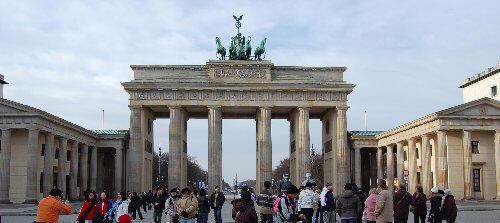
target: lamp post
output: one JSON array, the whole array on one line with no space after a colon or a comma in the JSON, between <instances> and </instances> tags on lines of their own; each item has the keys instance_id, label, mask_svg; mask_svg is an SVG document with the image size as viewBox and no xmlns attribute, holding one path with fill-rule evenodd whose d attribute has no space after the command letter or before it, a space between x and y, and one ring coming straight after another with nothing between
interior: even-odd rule
<instances>
[{"instance_id":1,"label":"lamp post","mask_svg":"<svg viewBox=\"0 0 500 223\"><path fill-rule=\"evenodd\" d=\"M161 172L161 147L159 147L159 152L158 167L158 187L160 186Z\"/></svg>"}]
</instances>

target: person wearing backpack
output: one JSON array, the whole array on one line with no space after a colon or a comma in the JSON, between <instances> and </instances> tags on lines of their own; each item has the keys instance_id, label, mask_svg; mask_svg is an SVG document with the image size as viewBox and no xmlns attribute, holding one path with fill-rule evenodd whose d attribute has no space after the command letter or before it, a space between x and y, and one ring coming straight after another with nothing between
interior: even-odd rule
<instances>
[{"instance_id":1,"label":"person wearing backpack","mask_svg":"<svg viewBox=\"0 0 500 223\"><path fill-rule=\"evenodd\" d=\"M200 189L198 199L198 218L197 222L200 223L207 223L208 221L208 215L210 212L210 203L208 198L206 189Z\"/></svg>"},{"instance_id":2,"label":"person wearing backpack","mask_svg":"<svg viewBox=\"0 0 500 223\"><path fill-rule=\"evenodd\" d=\"M276 206L274 209L276 210L276 217L277 223L295 223L301 220L305 220L305 216L297 213L295 200L300 192L298 188L292 184L291 184L284 194L275 202Z\"/></svg>"},{"instance_id":3,"label":"person wearing backpack","mask_svg":"<svg viewBox=\"0 0 500 223\"><path fill-rule=\"evenodd\" d=\"M272 223L273 221L273 209L272 211L273 205L273 199L272 194L270 189L271 187L271 182L269 181L265 181L264 184L265 190L264 190L258 195L257 199L257 203L260 207L260 211L261 221L263 223Z\"/></svg>"},{"instance_id":4,"label":"person wearing backpack","mask_svg":"<svg viewBox=\"0 0 500 223\"><path fill-rule=\"evenodd\" d=\"M323 222L326 223L335 223L336 221L336 213L335 208L336 210L335 199L335 195L333 192L333 188L331 184L332 183L327 183L327 185L323 190L321 196L321 203L323 215Z\"/></svg>"}]
</instances>

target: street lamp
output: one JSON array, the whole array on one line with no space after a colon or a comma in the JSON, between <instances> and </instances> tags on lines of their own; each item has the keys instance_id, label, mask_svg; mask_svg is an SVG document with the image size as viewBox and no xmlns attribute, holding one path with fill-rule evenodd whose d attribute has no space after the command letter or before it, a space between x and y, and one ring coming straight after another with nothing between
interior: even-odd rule
<instances>
[{"instance_id":1,"label":"street lamp","mask_svg":"<svg viewBox=\"0 0 500 223\"><path fill-rule=\"evenodd\" d=\"M159 147L159 151L158 166L158 186L160 186L161 174L161 147Z\"/></svg>"}]
</instances>

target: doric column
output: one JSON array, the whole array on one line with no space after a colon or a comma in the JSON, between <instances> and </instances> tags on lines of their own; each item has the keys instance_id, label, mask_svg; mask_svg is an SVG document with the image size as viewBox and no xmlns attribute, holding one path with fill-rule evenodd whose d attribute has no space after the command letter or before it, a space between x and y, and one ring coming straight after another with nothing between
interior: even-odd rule
<instances>
[{"instance_id":1,"label":"doric column","mask_svg":"<svg viewBox=\"0 0 500 223\"><path fill-rule=\"evenodd\" d=\"M52 188L53 184L53 171L54 149L54 136L52 133L48 132L46 135L45 145L44 160L43 184L43 193L44 197L47 196Z\"/></svg>"},{"instance_id":2,"label":"doric column","mask_svg":"<svg viewBox=\"0 0 500 223\"><path fill-rule=\"evenodd\" d=\"M472 162L471 133L470 131L464 130L462 135L462 139L464 163L464 199L468 199L472 198Z\"/></svg>"},{"instance_id":3,"label":"doric column","mask_svg":"<svg viewBox=\"0 0 500 223\"><path fill-rule=\"evenodd\" d=\"M81 172L80 176L81 178L80 193L80 197L84 199L85 199L84 195L88 188L88 153L89 147L87 144L83 144L81 148Z\"/></svg>"},{"instance_id":4,"label":"doric column","mask_svg":"<svg viewBox=\"0 0 500 223\"><path fill-rule=\"evenodd\" d=\"M437 140L436 157L436 161L437 183L436 185L441 189L447 188L447 161L445 153L447 148L446 141L446 132L441 130L440 130L438 131L437 132Z\"/></svg>"},{"instance_id":5,"label":"doric column","mask_svg":"<svg viewBox=\"0 0 500 223\"><path fill-rule=\"evenodd\" d=\"M347 127L346 112L349 107L337 107L337 158L336 156L337 180L338 182L337 187L342 188L344 187L345 183L349 182L350 175L349 170L350 163L348 162L349 158L348 154L347 137ZM340 190L341 194L343 190Z\"/></svg>"},{"instance_id":6,"label":"doric column","mask_svg":"<svg viewBox=\"0 0 500 223\"><path fill-rule=\"evenodd\" d=\"M92 147L90 161L90 188L93 190L97 190L97 147L93 146Z\"/></svg>"},{"instance_id":7,"label":"doric column","mask_svg":"<svg viewBox=\"0 0 500 223\"><path fill-rule=\"evenodd\" d=\"M495 132L494 141L495 154L496 170L496 199L499 200L500 200L500 130L496 130Z\"/></svg>"},{"instance_id":8,"label":"doric column","mask_svg":"<svg viewBox=\"0 0 500 223\"><path fill-rule=\"evenodd\" d=\"M408 168L409 178L408 185L407 185L409 190L408 191L413 194L415 190L415 186L417 185L417 164L416 151L415 142L413 138L409 139L408 140Z\"/></svg>"},{"instance_id":9,"label":"doric column","mask_svg":"<svg viewBox=\"0 0 500 223\"><path fill-rule=\"evenodd\" d=\"M143 134L143 121L142 114L144 109L140 107L129 106L131 111L130 124L130 139L129 144L130 146L127 152L128 163L127 164L127 176L126 180L127 184L127 190L140 192L142 188L142 184L144 179L144 154L145 150L144 145L145 144Z\"/></svg>"},{"instance_id":10,"label":"doric column","mask_svg":"<svg viewBox=\"0 0 500 223\"><path fill-rule=\"evenodd\" d=\"M77 193L77 187L78 167L78 142L76 141L72 141L71 145L70 170L69 178L70 190L70 199L73 200L77 200L79 195Z\"/></svg>"},{"instance_id":11,"label":"doric column","mask_svg":"<svg viewBox=\"0 0 500 223\"><path fill-rule=\"evenodd\" d=\"M180 107L170 107L169 146L169 154L168 177L168 181L170 189L177 187L182 188L187 186L187 165L186 167L187 159L186 154L187 152L184 144L186 119L186 113L184 109Z\"/></svg>"},{"instance_id":12,"label":"doric column","mask_svg":"<svg viewBox=\"0 0 500 223\"><path fill-rule=\"evenodd\" d=\"M424 193L429 194L431 187L432 187L431 182L432 177L431 172L431 151L429 147L430 146L429 141L429 136L425 134L421 136L421 141L422 153L420 156L422 167L421 171L422 181L422 185Z\"/></svg>"},{"instance_id":13,"label":"doric column","mask_svg":"<svg viewBox=\"0 0 500 223\"><path fill-rule=\"evenodd\" d=\"M357 186L361 188L362 184L361 163L361 147L354 147L354 152L355 170L354 168L355 174L355 182Z\"/></svg>"},{"instance_id":14,"label":"doric column","mask_svg":"<svg viewBox=\"0 0 500 223\"><path fill-rule=\"evenodd\" d=\"M115 193L122 191L122 185L123 163L123 145L119 146L121 147L115 148L115 157L114 155L115 169L114 174L115 178L114 180L115 186L114 184Z\"/></svg>"},{"instance_id":15,"label":"doric column","mask_svg":"<svg viewBox=\"0 0 500 223\"><path fill-rule=\"evenodd\" d=\"M378 147L377 150L376 158L377 168L377 179L383 179L383 154L382 147Z\"/></svg>"},{"instance_id":16,"label":"doric column","mask_svg":"<svg viewBox=\"0 0 500 223\"><path fill-rule=\"evenodd\" d=\"M65 175L66 177L66 172L67 146L67 139L63 137L60 137L59 142L59 147L58 168L58 173L57 177L58 177L57 183L57 187L61 190L63 191L63 195L67 194L66 193L66 182Z\"/></svg>"},{"instance_id":17,"label":"doric column","mask_svg":"<svg viewBox=\"0 0 500 223\"><path fill-rule=\"evenodd\" d=\"M306 107L300 107L297 109L298 113L298 118L296 122L297 127L298 131L296 133L296 141L297 159L297 163L298 173L297 178L298 182L302 182L305 178L306 173L311 173L310 146L309 120L309 114L310 108Z\"/></svg>"},{"instance_id":18,"label":"doric column","mask_svg":"<svg viewBox=\"0 0 500 223\"><path fill-rule=\"evenodd\" d=\"M272 150L271 127L271 107L262 107L258 109L256 118L257 134L257 159L258 161L257 166L257 192L261 193L260 192L264 187L264 181L272 181Z\"/></svg>"},{"instance_id":19,"label":"doric column","mask_svg":"<svg viewBox=\"0 0 500 223\"><path fill-rule=\"evenodd\" d=\"M404 150L402 142L397 142L396 144L397 162L397 174L398 182L401 183L403 182L404 176Z\"/></svg>"},{"instance_id":20,"label":"doric column","mask_svg":"<svg viewBox=\"0 0 500 223\"><path fill-rule=\"evenodd\" d=\"M213 193L215 186L221 186L222 182L222 111L221 107L217 106L208 107L208 183L209 191Z\"/></svg>"},{"instance_id":21,"label":"doric column","mask_svg":"<svg viewBox=\"0 0 500 223\"><path fill-rule=\"evenodd\" d=\"M394 191L394 156L393 145L388 145L387 148L387 180L389 191Z\"/></svg>"},{"instance_id":22,"label":"doric column","mask_svg":"<svg viewBox=\"0 0 500 223\"><path fill-rule=\"evenodd\" d=\"M11 150L11 129L1 129L1 136L0 159L0 196L0 203L10 203L9 195L10 181L10 176L11 170L10 172Z\"/></svg>"},{"instance_id":23,"label":"doric column","mask_svg":"<svg viewBox=\"0 0 500 223\"><path fill-rule=\"evenodd\" d=\"M37 196L38 192L37 188L39 180L37 176L38 168L38 161L40 153L39 138L39 130L35 128L28 129L28 140L27 161L27 175L26 194L26 198L25 203L33 204L37 204Z\"/></svg>"}]
</instances>

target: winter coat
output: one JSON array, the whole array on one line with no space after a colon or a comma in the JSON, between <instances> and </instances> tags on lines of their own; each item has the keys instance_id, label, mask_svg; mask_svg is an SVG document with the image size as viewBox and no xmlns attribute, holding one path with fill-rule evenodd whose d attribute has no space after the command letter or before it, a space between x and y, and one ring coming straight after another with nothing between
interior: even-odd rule
<instances>
[{"instance_id":1,"label":"winter coat","mask_svg":"<svg viewBox=\"0 0 500 223\"><path fill-rule=\"evenodd\" d=\"M321 193L320 194L320 199L321 205L322 207L326 206L326 200L325 196L328 191L329 191L327 187L324 187Z\"/></svg>"},{"instance_id":2,"label":"winter coat","mask_svg":"<svg viewBox=\"0 0 500 223\"><path fill-rule=\"evenodd\" d=\"M366 200L364 203L365 204L365 208L364 210L366 213L366 219L369 221L376 221L375 211L378 194L371 194Z\"/></svg>"},{"instance_id":3,"label":"winter coat","mask_svg":"<svg viewBox=\"0 0 500 223\"><path fill-rule=\"evenodd\" d=\"M130 200L127 199L127 200L121 202L117 209L115 218L116 222L118 222L118 218L121 216L129 213L129 210Z\"/></svg>"},{"instance_id":4,"label":"winter coat","mask_svg":"<svg viewBox=\"0 0 500 223\"><path fill-rule=\"evenodd\" d=\"M42 199L40 201L38 205L37 216L36 221L38 222L55 223L59 221L59 215L62 214L67 214L71 213L72 209L72 205L62 203L60 199L49 195L49 196Z\"/></svg>"},{"instance_id":5,"label":"winter coat","mask_svg":"<svg viewBox=\"0 0 500 223\"><path fill-rule=\"evenodd\" d=\"M153 204L154 210L161 211L165 210L165 206L166 198L163 194L159 195L156 194L152 197L151 202Z\"/></svg>"},{"instance_id":6,"label":"winter coat","mask_svg":"<svg viewBox=\"0 0 500 223\"><path fill-rule=\"evenodd\" d=\"M272 211L273 205L273 199L271 191L268 189L266 189L261 192L257 198L257 203L260 207L260 213L262 214L266 214L268 215L273 214L273 209Z\"/></svg>"},{"instance_id":7,"label":"winter coat","mask_svg":"<svg viewBox=\"0 0 500 223\"><path fill-rule=\"evenodd\" d=\"M115 222L117 214L117 210L120 205L122 202L122 200L116 200L115 202L105 215L104 218L110 221Z\"/></svg>"},{"instance_id":8,"label":"winter coat","mask_svg":"<svg viewBox=\"0 0 500 223\"><path fill-rule=\"evenodd\" d=\"M278 223L297 222L298 218L298 215L296 209L296 205L294 200L289 198L284 194L283 195L280 199L279 204L279 211L276 218L276 222Z\"/></svg>"},{"instance_id":9,"label":"winter coat","mask_svg":"<svg viewBox=\"0 0 500 223\"><path fill-rule=\"evenodd\" d=\"M249 201L241 199L237 199L230 202L233 206L232 211L232 217L235 221L235 223L258 223L258 219L254 205L253 201Z\"/></svg>"},{"instance_id":10,"label":"winter coat","mask_svg":"<svg viewBox=\"0 0 500 223\"><path fill-rule=\"evenodd\" d=\"M411 194L406 191L406 190L401 189L395 193L394 196L393 202L394 206L394 218L408 218L409 212L409 207L412 203L413 198Z\"/></svg>"},{"instance_id":11,"label":"winter coat","mask_svg":"<svg viewBox=\"0 0 500 223\"><path fill-rule=\"evenodd\" d=\"M382 190L378 195L375 210L376 222L392 222L394 221L393 210L393 195L387 190Z\"/></svg>"},{"instance_id":12,"label":"winter coat","mask_svg":"<svg viewBox=\"0 0 500 223\"><path fill-rule=\"evenodd\" d=\"M209 199L205 196L199 196L198 199L198 213L210 213L210 204Z\"/></svg>"},{"instance_id":13,"label":"winter coat","mask_svg":"<svg viewBox=\"0 0 500 223\"><path fill-rule=\"evenodd\" d=\"M104 217L108 211L112 208L112 204L111 200L107 199L106 199L102 201L100 201L97 205L97 213L95 214L99 214L99 215Z\"/></svg>"},{"instance_id":14,"label":"winter coat","mask_svg":"<svg viewBox=\"0 0 500 223\"><path fill-rule=\"evenodd\" d=\"M443 220L447 220L449 222L455 222L457 215L457 209L454 197L453 195L446 195L445 198L444 203L442 209L442 218Z\"/></svg>"},{"instance_id":15,"label":"winter coat","mask_svg":"<svg viewBox=\"0 0 500 223\"><path fill-rule=\"evenodd\" d=\"M413 204L411 204L415 207L414 215L423 216L427 215L427 204L426 206L427 199L425 194L417 192L416 191L413 195Z\"/></svg>"},{"instance_id":16,"label":"winter coat","mask_svg":"<svg viewBox=\"0 0 500 223\"><path fill-rule=\"evenodd\" d=\"M96 212L97 206L98 204L96 203L92 204L91 202L87 201L86 200L83 204L77 217L77 221L82 219L84 217L83 215L88 212L84 220L92 220ZM92 207L91 211L89 213L87 210Z\"/></svg>"},{"instance_id":17,"label":"winter coat","mask_svg":"<svg viewBox=\"0 0 500 223\"><path fill-rule=\"evenodd\" d=\"M217 195L217 197L215 193L213 193L210 197L210 202L212 209L218 208L222 208L225 201L225 195L221 192L220 191Z\"/></svg>"},{"instance_id":18,"label":"winter coat","mask_svg":"<svg viewBox=\"0 0 500 223\"><path fill-rule=\"evenodd\" d=\"M332 191L328 191L325 195L325 204L326 205L322 206L323 211L328 211L330 212L335 211L336 207L335 195Z\"/></svg>"},{"instance_id":19,"label":"winter coat","mask_svg":"<svg viewBox=\"0 0 500 223\"><path fill-rule=\"evenodd\" d=\"M430 200L430 206L431 204L429 215L433 215L434 217L438 222L441 221L441 205L442 195L436 194L432 194Z\"/></svg>"},{"instance_id":20,"label":"winter coat","mask_svg":"<svg viewBox=\"0 0 500 223\"><path fill-rule=\"evenodd\" d=\"M132 195L130 199L130 201L129 208L132 213L135 210L140 209L141 205L142 207L142 202L141 198L137 195Z\"/></svg>"},{"instance_id":21,"label":"winter coat","mask_svg":"<svg viewBox=\"0 0 500 223\"><path fill-rule=\"evenodd\" d=\"M307 188L300 192L299 197L299 203L300 209L304 209L308 208L317 209L318 207L318 203L320 199L320 196L310 188Z\"/></svg>"},{"instance_id":22,"label":"winter coat","mask_svg":"<svg viewBox=\"0 0 500 223\"><path fill-rule=\"evenodd\" d=\"M182 219L193 219L196 217L197 213L198 206L197 199L196 197L192 195L186 196L183 195L183 197L177 201L177 212ZM182 215L184 211L188 215L184 216Z\"/></svg>"},{"instance_id":23,"label":"winter coat","mask_svg":"<svg viewBox=\"0 0 500 223\"><path fill-rule=\"evenodd\" d=\"M177 209L177 204L178 200L179 199L170 197L170 198L167 199L166 204L166 214L170 216L174 216L178 214Z\"/></svg>"},{"instance_id":24,"label":"winter coat","mask_svg":"<svg viewBox=\"0 0 500 223\"><path fill-rule=\"evenodd\" d=\"M362 210L361 202L360 202L358 197L356 196L352 190L346 190L344 194L337 199L336 208L337 213L338 213L341 218L356 218L358 215Z\"/></svg>"}]
</instances>

